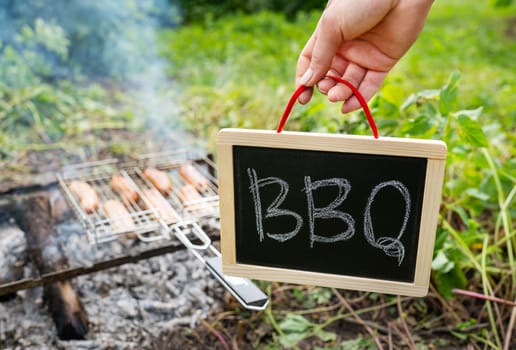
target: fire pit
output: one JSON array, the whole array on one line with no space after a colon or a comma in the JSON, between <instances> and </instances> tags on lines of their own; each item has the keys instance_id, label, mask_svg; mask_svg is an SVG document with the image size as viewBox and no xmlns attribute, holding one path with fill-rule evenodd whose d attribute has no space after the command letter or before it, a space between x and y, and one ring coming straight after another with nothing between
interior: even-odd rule
<instances>
[{"instance_id":1,"label":"fire pit","mask_svg":"<svg viewBox=\"0 0 516 350\"><path fill-rule=\"evenodd\" d=\"M57 339L56 331L47 327L49 317L41 307L43 296L48 300L48 287L75 277L75 290L88 314L90 331L81 346L94 348L103 342L127 346L152 342L161 332L179 323L192 325L199 318L222 307L223 287L248 309L263 309L269 300L250 280L228 278L222 274L220 267L220 254L215 244L219 237L218 214L218 201L215 166L208 157L190 157L184 150L143 155L130 163L120 164L116 159L67 167L57 175L59 188L53 184L45 194L51 203L55 226L52 245L66 257L66 262L52 271L46 270L35 273L31 259L26 259L23 275L0 285L0 296L20 290L16 298L0 305L0 344L12 346L26 342L33 344L67 343ZM138 192L138 201L123 203L134 225L131 230L125 230L115 223L121 217L108 217L101 204L111 200L123 200L110 184L113 175L120 175ZM157 189L144 174L149 166L166 173L172 184L172 190L166 195L161 194L161 199L171 207L174 215L168 218L148 200L148 191ZM194 200L185 201L180 192L181 187L188 184L181 172L181 164L189 164L207 180L207 185ZM88 184L97 193L99 201L98 210L87 212L82 207L79 199L70 188L72 181L80 181ZM0 239L3 231L17 227L10 218L0 231ZM25 201L33 200L35 193L27 193ZM34 329L40 329L39 337L34 337ZM17 220L30 220L31 216L23 216ZM27 237L30 230L22 224ZM76 215L69 215L70 209Z\"/></svg>"}]
</instances>

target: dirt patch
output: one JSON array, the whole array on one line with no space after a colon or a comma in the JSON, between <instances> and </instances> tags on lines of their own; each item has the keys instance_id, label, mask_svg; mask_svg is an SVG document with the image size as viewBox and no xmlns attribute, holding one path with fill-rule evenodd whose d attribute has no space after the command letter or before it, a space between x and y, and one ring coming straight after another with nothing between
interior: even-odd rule
<instances>
[{"instance_id":1,"label":"dirt patch","mask_svg":"<svg viewBox=\"0 0 516 350\"><path fill-rule=\"evenodd\" d=\"M509 18L507 21L507 27L505 33L509 38L516 39L516 17L512 17L514 18Z\"/></svg>"}]
</instances>

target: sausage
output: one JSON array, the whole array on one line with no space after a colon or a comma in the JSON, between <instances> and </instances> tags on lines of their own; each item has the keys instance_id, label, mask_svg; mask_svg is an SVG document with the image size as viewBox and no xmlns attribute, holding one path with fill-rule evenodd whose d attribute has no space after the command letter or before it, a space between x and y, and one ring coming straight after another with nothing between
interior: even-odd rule
<instances>
[{"instance_id":1,"label":"sausage","mask_svg":"<svg viewBox=\"0 0 516 350\"><path fill-rule=\"evenodd\" d=\"M169 194L172 189L172 184L167 174L163 171L159 170L155 168L148 168L143 172L144 177L148 179L153 185L157 189L165 196Z\"/></svg>"},{"instance_id":2,"label":"sausage","mask_svg":"<svg viewBox=\"0 0 516 350\"><path fill-rule=\"evenodd\" d=\"M139 200L139 196L137 190L133 184L127 180L127 178L120 174L113 176L110 182L111 187L115 192L119 193L125 203L134 203Z\"/></svg>"},{"instance_id":3,"label":"sausage","mask_svg":"<svg viewBox=\"0 0 516 350\"><path fill-rule=\"evenodd\" d=\"M179 172L180 176L188 183L194 186L199 192L203 193L208 191L210 186L209 180L202 175L191 163L183 163L180 167Z\"/></svg>"},{"instance_id":4,"label":"sausage","mask_svg":"<svg viewBox=\"0 0 516 350\"><path fill-rule=\"evenodd\" d=\"M156 209L161 218L167 223L177 222L178 215L172 207L164 197L155 189L148 189L143 191L143 196L145 197L146 201L145 205L147 209Z\"/></svg>"},{"instance_id":5,"label":"sausage","mask_svg":"<svg viewBox=\"0 0 516 350\"><path fill-rule=\"evenodd\" d=\"M192 204L192 202L202 199L202 197L193 185L187 184L183 186L182 186L179 191L179 197L182 202L186 205Z\"/></svg>"},{"instance_id":6,"label":"sausage","mask_svg":"<svg viewBox=\"0 0 516 350\"><path fill-rule=\"evenodd\" d=\"M118 233L127 232L134 232L136 229L134 222L125 206L120 201L116 200L108 200L103 204L102 208L105 214L106 218L110 219L111 225L114 231ZM131 235L130 238L134 238L134 235Z\"/></svg>"},{"instance_id":7,"label":"sausage","mask_svg":"<svg viewBox=\"0 0 516 350\"><path fill-rule=\"evenodd\" d=\"M98 208L99 202L99 198L97 194L93 188L87 183L82 181L75 180L70 182L69 186L68 186L73 195L79 200L79 204L84 211L89 214L94 212Z\"/></svg>"}]
</instances>

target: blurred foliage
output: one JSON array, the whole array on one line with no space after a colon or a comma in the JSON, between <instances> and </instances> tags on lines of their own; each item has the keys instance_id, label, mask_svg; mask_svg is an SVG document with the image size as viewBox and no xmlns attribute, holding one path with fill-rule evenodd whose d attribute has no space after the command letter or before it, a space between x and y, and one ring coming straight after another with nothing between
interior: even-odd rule
<instances>
[{"instance_id":1,"label":"blurred foliage","mask_svg":"<svg viewBox=\"0 0 516 350\"><path fill-rule=\"evenodd\" d=\"M281 114L282 104L287 101L291 92L296 59L303 45L302 41L310 30L298 23L315 23L318 13L299 15L297 22L286 21L284 15L267 12L262 12L252 16L230 15L221 20L196 24L174 30L165 31L162 36L162 54L170 63L167 73L184 89L178 99L182 108L181 115L185 123L195 133L202 138L209 139L213 145L216 132L222 127L269 128L275 124Z\"/></svg>"},{"instance_id":2,"label":"blurred foliage","mask_svg":"<svg viewBox=\"0 0 516 350\"><path fill-rule=\"evenodd\" d=\"M76 145L82 142L95 142L95 138L88 138L104 128L124 127L133 115L122 108L115 109L113 105L124 102L125 97L114 90L108 91L98 84L77 85L68 80L49 80L56 57L62 62L67 62L70 42L63 29L54 23L48 23L38 17L32 25L24 25L14 36L14 44L0 43L0 145L0 159L11 159L29 149L41 150L53 148L66 148L66 141L73 138Z\"/></svg>"},{"instance_id":3,"label":"blurred foliage","mask_svg":"<svg viewBox=\"0 0 516 350\"><path fill-rule=\"evenodd\" d=\"M213 0L179 0L180 7L182 11L182 19L184 23L201 22L208 20L213 20L233 14L237 13L248 14L264 11L276 12L284 14L289 19L294 19L299 12L305 12L317 9L323 9L326 4L324 1L316 0L225 0L221 1ZM177 2L174 0L169 0L173 3Z\"/></svg>"},{"instance_id":4,"label":"blurred foliage","mask_svg":"<svg viewBox=\"0 0 516 350\"><path fill-rule=\"evenodd\" d=\"M48 79L74 78L79 74L86 75L90 78L94 77L103 78L110 76L122 79L140 71L156 58L154 34L157 27L176 25L178 21L177 9L168 5L166 0L131 0L109 1L57 0L49 2L38 0L0 0L0 22L2 26L0 33L0 40L19 51L26 47L20 36L35 35L40 39L33 43L47 45L46 49L37 53L45 56L46 66L45 72L38 72ZM47 47L53 43L62 47L62 43L53 38L54 34L62 37L66 33L67 41L67 57L63 57L63 52L58 52ZM43 33L37 24L46 22L48 31ZM57 27L60 33L55 33ZM34 33L30 33L33 27Z\"/></svg>"}]
</instances>

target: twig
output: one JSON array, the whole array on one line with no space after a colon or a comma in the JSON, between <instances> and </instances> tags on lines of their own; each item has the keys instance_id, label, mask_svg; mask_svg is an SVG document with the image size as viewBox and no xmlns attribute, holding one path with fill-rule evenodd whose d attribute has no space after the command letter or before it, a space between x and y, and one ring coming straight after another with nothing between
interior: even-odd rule
<instances>
[{"instance_id":1,"label":"twig","mask_svg":"<svg viewBox=\"0 0 516 350\"><path fill-rule=\"evenodd\" d=\"M360 309L354 312L358 315L369 312L373 312L393 305L397 302L394 299L390 301L382 304L364 308ZM350 312L343 314L339 314L335 316L328 318L324 323L320 325L322 329L326 327L330 324L339 320L348 318L352 316ZM405 300L410 299L410 297L406 297L402 299Z\"/></svg>"},{"instance_id":2,"label":"twig","mask_svg":"<svg viewBox=\"0 0 516 350\"><path fill-rule=\"evenodd\" d=\"M319 313L323 312L332 311L342 306L340 302L333 305L328 306L324 307L312 308L312 309L297 311L296 313L300 315L310 314L315 313Z\"/></svg>"},{"instance_id":3,"label":"twig","mask_svg":"<svg viewBox=\"0 0 516 350\"><path fill-rule=\"evenodd\" d=\"M397 306L400 319L406 333L409 341L409 345L411 349L417 350L417 347L413 338L408 328L402 308L401 301L399 296L397 296Z\"/></svg>"},{"instance_id":4,"label":"twig","mask_svg":"<svg viewBox=\"0 0 516 350\"><path fill-rule=\"evenodd\" d=\"M436 333L443 333L458 332L467 333L481 329L485 328L490 325L487 323L479 323L472 326L466 328L450 327L435 327L431 329L418 332L419 335L430 335Z\"/></svg>"},{"instance_id":5,"label":"twig","mask_svg":"<svg viewBox=\"0 0 516 350\"><path fill-rule=\"evenodd\" d=\"M388 324L388 340L389 350L393 350L392 335L392 326L390 321Z\"/></svg>"},{"instance_id":6,"label":"twig","mask_svg":"<svg viewBox=\"0 0 516 350\"><path fill-rule=\"evenodd\" d=\"M487 233L484 237L483 245L481 255L481 265L482 269L480 270L482 279L482 284L483 290L486 295L489 293L492 295L494 294L493 290L489 281L488 276L485 270L485 266L487 266L487 255L488 237ZM501 339L498 333L496 322L493 312L493 306L490 301L491 300L486 300L485 305L487 309L489 321L490 322L495 341L498 348L502 347Z\"/></svg>"},{"instance_id":7,"label":"twig","mask_svg":"<svg viewBox=\"0 0 516 350\"><path fill-rule=\"evenodd\" d=\"M465 290L454 288L456 289L452 289L452 293L459 294L472 297L491 301L508 305L514 307L516 307L516 302L514 302L504 299L487 295L480 293Z\"/></svg>"},{"instance_id":8,"label":"twig","mask_svg":"<svg viewBox=\"0 0 516 350\"><path fill-rule=\"evenodd\" d=\"M206 321L204 319L200 318L201 323L221 342L225 349L226 350L230 350L229 346L221 334L212 326Z\"/></svg>"},{"instance_id":9,"label":"twig","mask_svg":"<svg viewBox=\"0 0 516 350\"><path fill-rule=\"evenodd\" d=\"M510 319L506 333L503 348L505 350L509 350L509 347L511 342L512 332L514 329L516 321L516 308L513 308L512 310Z\"/></svg>"},{"instance_id":10,"label":"twig","mask_svg":"<svg viewBox=\"0 0 516 350\"><path fill-rule=\"evenodd\" d=\"M356 320L358 323L364 327L374 340L378 348L378 349L383 350L383 346L382 346L378 336L375 333L360 317L353 309L351 306L339 292L334 288L332 288L333 293L334 293L342 304L350 313Z\"/></svg>"},{"instance_id":11,"label":"twig","mask_svg":"<svg viewBox=\"0 0 516 350\"><path fill-rule=\"evenodd\" d=\"M410 341L407 336L407 335L402 332L401 331L398 327L398 326L395 322L391 322L391 329L395 330L394 331L399 337L401 341L405 341L410 348Z\"/></svg>"}]
</instances>

